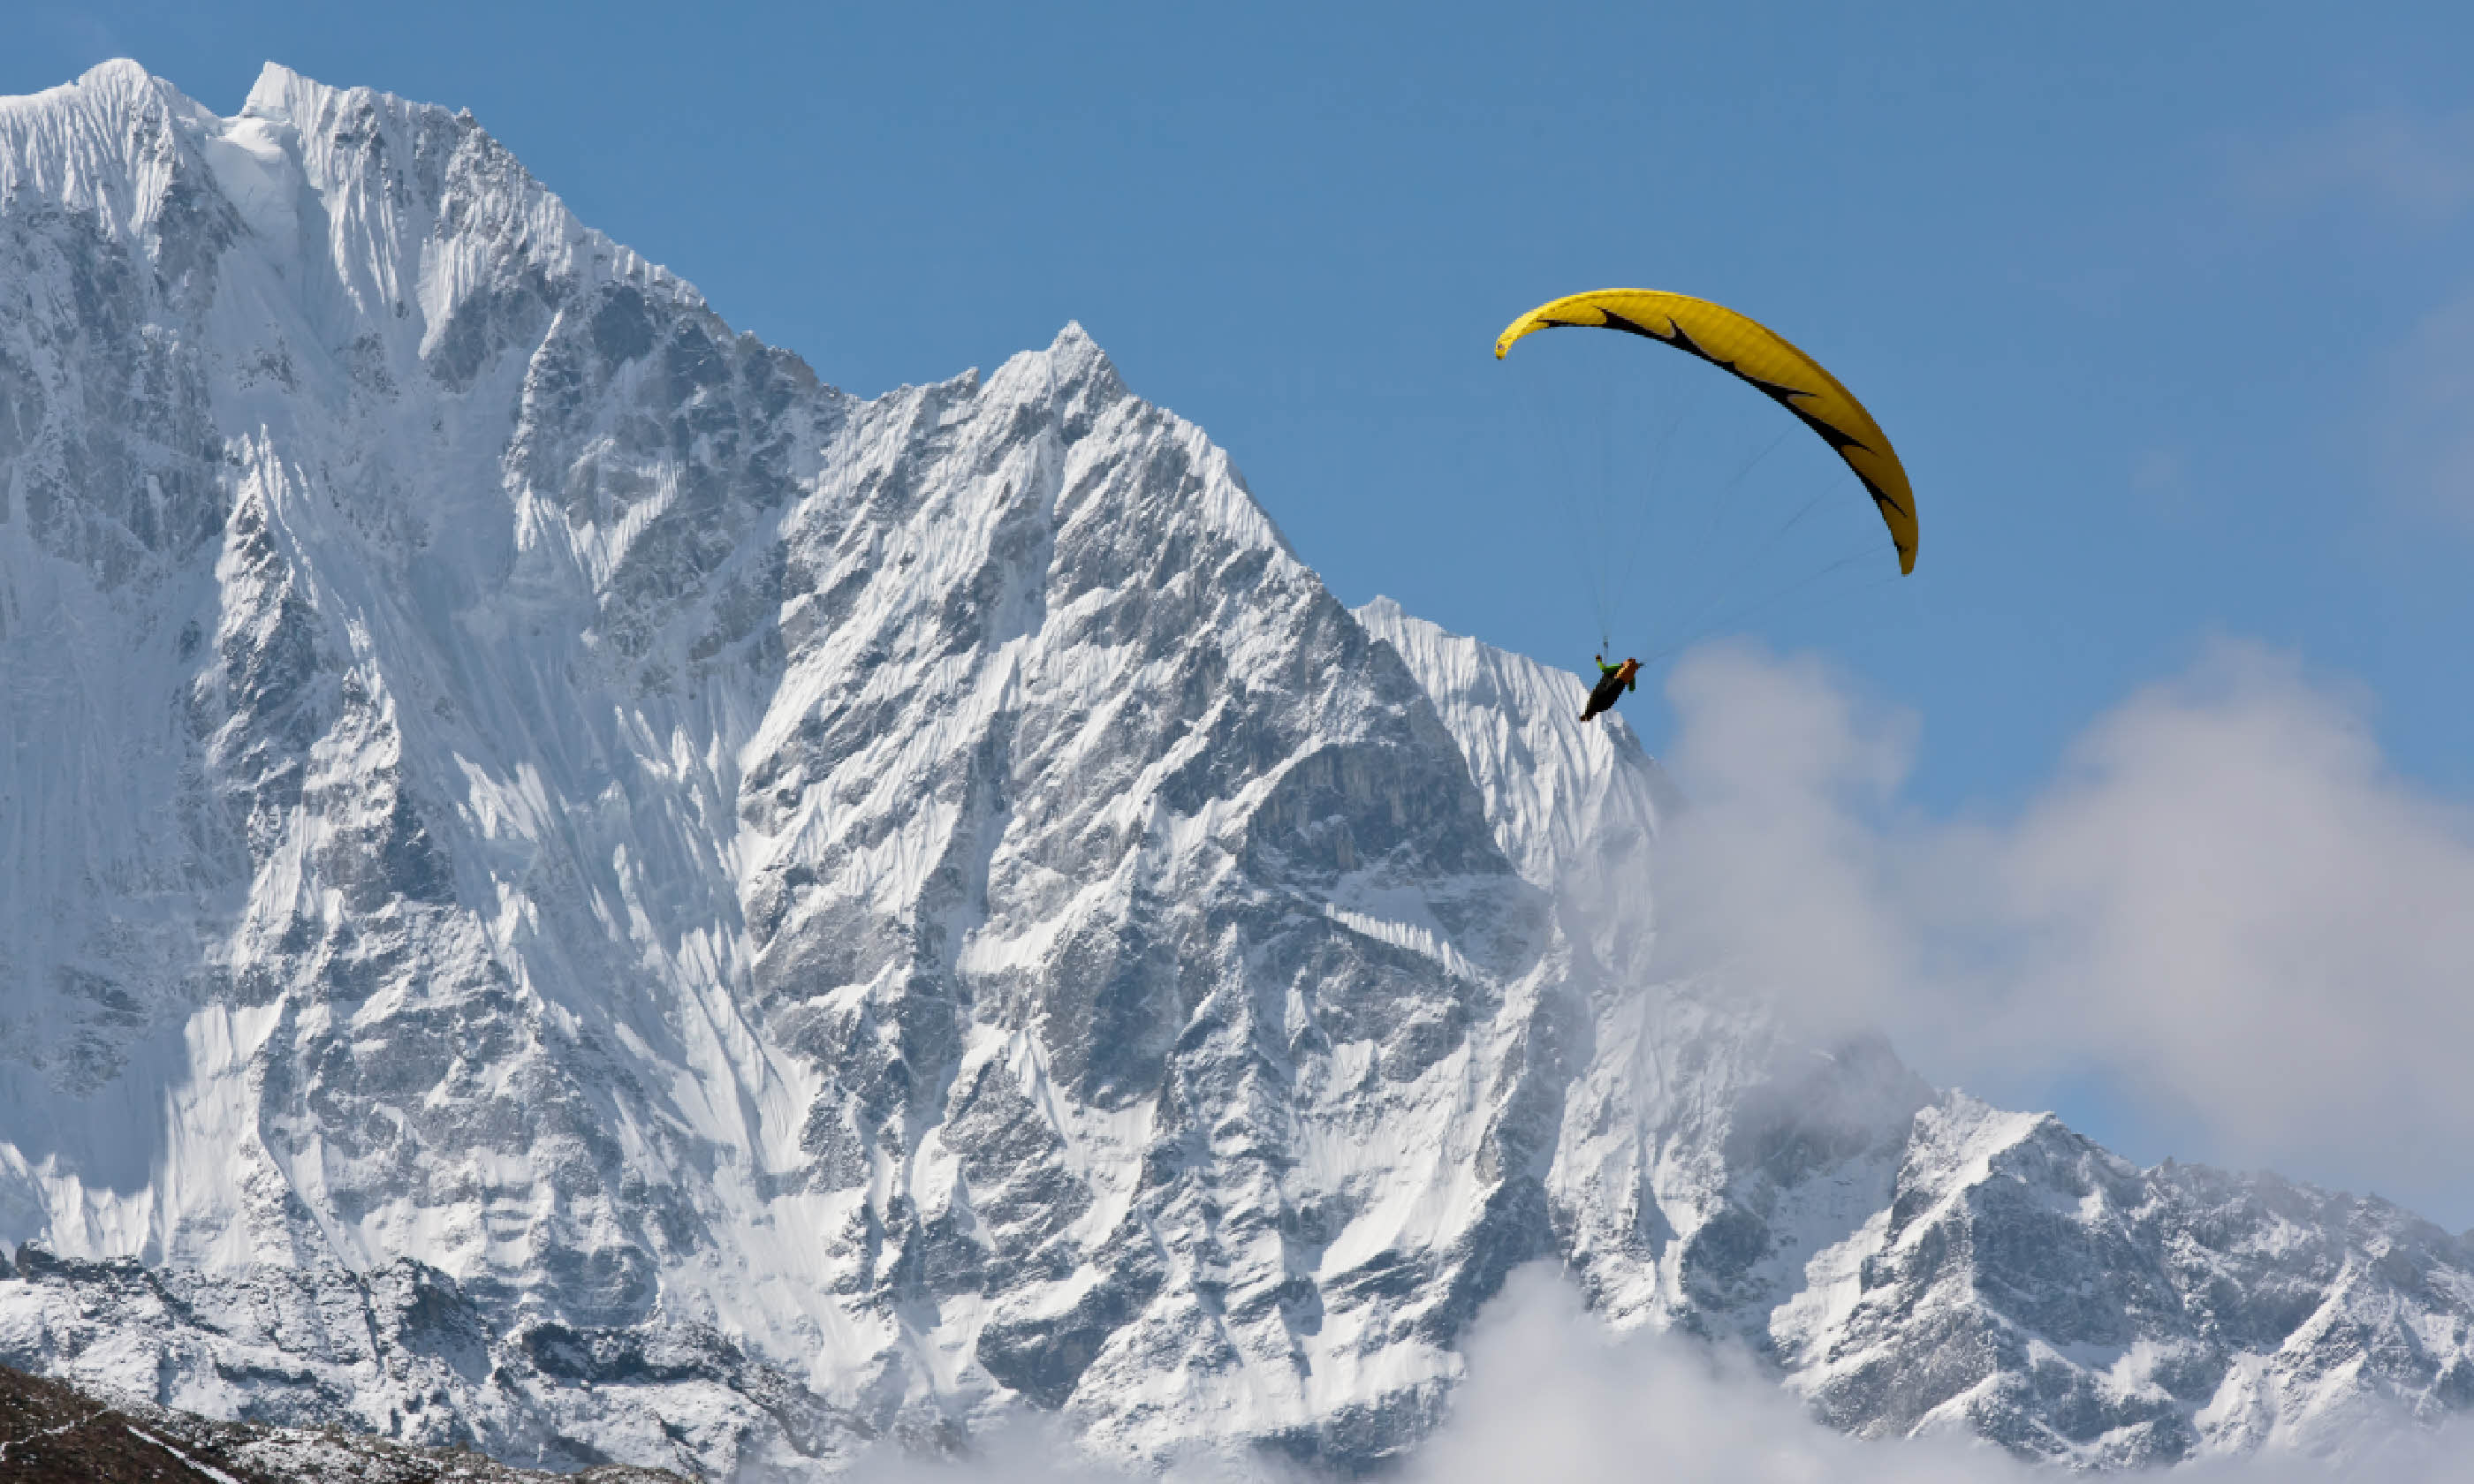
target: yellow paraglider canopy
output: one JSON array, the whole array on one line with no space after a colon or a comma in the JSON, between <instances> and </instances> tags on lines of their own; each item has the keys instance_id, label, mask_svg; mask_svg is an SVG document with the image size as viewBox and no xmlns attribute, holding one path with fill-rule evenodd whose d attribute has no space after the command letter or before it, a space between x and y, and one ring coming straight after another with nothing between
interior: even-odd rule
<instances>
[{"instance_id":1,"label":"yellow paraglider canopy","mask_svg":"<svg viewBox=\"0 0 2474 1484\"><path fill-rule=\"evenodd\" d=\"M1871 494L1893 538L1903 573L1913 571L1918 537L1914 499L1907 476L1888 439L1860 402L1822 366L1778 334L1747 317L1714 303L1681 294L1638 289L1610 289L1569 296L1548 302L1516 320L1495 342L1494 354L1500 360L1514 343L1536 330L1554 327L1605 327L1641 335L1676 347L1732 372L1779 402L1833 447Z\"/></svg>"}]
</instances>

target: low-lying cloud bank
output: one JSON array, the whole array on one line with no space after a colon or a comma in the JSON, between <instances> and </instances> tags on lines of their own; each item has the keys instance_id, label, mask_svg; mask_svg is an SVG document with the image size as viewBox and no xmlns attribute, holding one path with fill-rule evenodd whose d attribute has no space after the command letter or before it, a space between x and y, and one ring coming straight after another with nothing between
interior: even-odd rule
<instances>
[{"instance_id":1,"label":"low-lying cloud bank","mask_svg":"<svg viewBox=\"0 0 2474 1484\"><path fill-rule=\"evenodd\" d=\"M1954 1436L1878 1442L1855 1439L1811 1421L1794 1396L1758 1374L1749 1361L1668 1333L1610 1337L1553 1271L1537 1266L1516 1274L1477 1327L1468 1349L1468 1375L1450 1420L1405 1475L1414 1484L1498 1484L1502 1481L1661 1479L1761 1484L2047 1484L2067 1474L2052 1467L2024 1464L1985 1443ZM2426 1484L2474 1477L2474 1449L2461 1433L2411 1431L2401 1426L2386 1446L2339 1469L2309 1459L2264 1455L2176 1471L2173 1477L2236 1484L2334 1484L2376 1480Z\"/></svg>"},{"instance_id":2,"label":"low-lying cloud bank","mask_svg":"<svg viewBox=\"0 0 2474 1484\"><path fill-rule=\"evenodd\" d=\"M1396 1477L1403 1484L1558 1484L1643 1479L1737 1484L2046 1484L2071 1475L2052 1467L2024 1464L1985 1444L1958 1437L1862 1442L1811 1421L1796 1398L1742 1359L1668 1333L1609 1334L1553 1268L1534 1266L1516 1272L1474 1328L1467 1348L1467 1373L1445 1424ZM2436 1433L2401 1426L2384 1446L2341 1467L2308 1459L2269 1455L2188 1466L2171 1476L2199 1484L2448 1484L2474 1476L2474 1440L2462 1429ZM1074 1458L1061 1434L1028 1431L982 1445L978 1457L947 1466L874 1458L850 1476L863 1484L971 1484L1001 1480L1090 1484L1132 1478ZM1176 1484L1218 1484L1240 1478L1305 1478L1200 1461L1166 1475Z\"/></svg>"},{"instance_id":3,"label":"low-lying cloud bank","mask_svg":"<svg viewBox=\"0 0 2474 1484\"><path fill-rule=\"evenodd\" d=\"M2015 818L1987 822L1931 818L1901 802L1917 720L1868 703L1818 663L1729 645L1687 656L1668 682L1681 724L1668 759L1692 801L1664 860L1661 949L1680 964L1715 960L1828 1027L1880 1024L1929 1079L2034 1093L2074 1076L2100 1076L2210 1142L2180 1155L2278 1165L2411 1198L2474 1187L2474 1082L2464 1065L2474 1035L2474 817L2389 771L2355 697L2256 645L2220 643L2176 680L2140 691L2087 730L2054 778Z\"/></svg>"}]
</instances>

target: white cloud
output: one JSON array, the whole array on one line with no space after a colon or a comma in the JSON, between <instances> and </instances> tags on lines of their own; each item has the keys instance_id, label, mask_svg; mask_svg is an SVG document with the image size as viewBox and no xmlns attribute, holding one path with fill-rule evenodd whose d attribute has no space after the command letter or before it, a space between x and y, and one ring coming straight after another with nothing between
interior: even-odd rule
<instances>
[{"instance_id":1,"label":"white cloud","mask_svg":"<svg viewBox=\"0 0 2474 1484\"><path fill-rule=\"evenodd\" d=\"M2248 195L2272 205L2295 206L2330 200L2368 204L2426 220L2444 220L2474 204L2474 112L2428 117L2391 108L2362 112L2331 120L2269 147L2247 149L2236 163L2235 180Z\"/></svg>"},{"instance_id":2,"label":"white cloud","mask_svg":"<svg viewBox=\"0 0 2474 1484\"><path fill-rule=\"evenodd\" d=\"M1670 761L1695 805L1676 830L1661 914L1678 956L1727 959L1737 973L1826 1022L1883 1024L1928 1077L2005 1090L2096 1070L2159 1108L2199 1119L2214 1147L2181 1154L2340 1171L2359 1188L2474 1188L2474 1085L2464 1067L2474 1041L2474 818L2389 772L2355 698L2254 645L2217 645L2182 679L2140 692L2096 723L2028 808L1998 823L1934 820L1898 806L1915 721L1869 706L1819 666L1734 646L1698 652L1676 668L1669 688L1681 725Z\"/></svg>"},{"instance_id":3,"label":"white cloud","mask_svg":"<svg viewBox=\"0 0 2474 1484\"><path fill-rule=\"evenodd\" d=\"M2474 293L2469 293L2427 315L2388 360L2376 419L2378 450L2389 486L2417 509L2474 524Z\"/></svg>"},{"instance_id":4,"label":"white cloud","mask_svg":"<svg viewBox=\"0 0 2474 1484\"><path fill-rule=\"evenodd\" d=\"M1444 1424L1396 1475L1405 1484L1490 1484L1646 1479L1759 1484L2050 1484L2067 1474L2020 1462L1987 1445L1960 1435L1883 1442L1857 1441L1812 1421L1795 1398L1741 1356L1671 1334L1638 1332L1618 1338L1584 1311L1571 1286L1550 1266L1534 1265L1516 1271L1471 1330L1467 1347L1467 1371ZM2205 1484L2432 1484L2466 1478L2472 1467L2462 1433L2399 1430L2385 1447L2340 1472L2302 1458L2268 1455L2191 1469L2171 1477ZM848 1477L873 1484L973 1484L1029 1479L1053 1484L1121 1484L1128 1476L1077 1458L1055 1431L1026 1431L1018 1436L982 1442L975 1458L942 1466L874 1457ZM1171 1484L1222 1484L1242 1475L1226 1461L1167 1471ZM1253 1478L1298 1478L1265 1463Z\"/></svg>"},{"instance_id":5,"label":"white cloud","mask_svg":"<svg viewBox=\"0 0 2474 1484\"><path fill-rule=\"evenodd\" d=\"M2255 210L2272 216L2320 212L2366 225L2392 271L2415 273L2395 251L2408 239L2443 245L2474 212L2474 111L2417 112L2389 108L2330 119L2279 140L2238 143L2227 161L2230 189ZM2365 389L2365 427L2384 492L2400 497L2413 509L2474 525L2474 295L2461 286L2375 359ZM2376 317L2376 295L2365 299L2356 284L2339 288Z\"/></svg>"},{"instance_id":6,"label":"white cloud","mask_svg":"<svg viewBox=\"0 0 2474 1484\"><path fill-rule=\"evenodd\" d=\"M2063 1476L2050 1467L2031 1467L1972 1438L1946 1436L1888 1442L1861 1442L1814 1423L1792 1396L1741 1357L1669 1334L1637 1333L1617 1340L1584 1312L1568 1284L1549 1267L1534 1266L1516 1272L1474 1328L1467 1350L1468 1372L1448 1422L1404 1474L1408 1484L1498 1484L1502 1481L1660 1479L1761 1484L2045 1484ZM2462 1433L2400 1430L2382 1448L2341 1471L2292 1456L2268 1455L2195 1468L2172 1477L2227 1484L2429 1484L2466 1478L2474 1466Z\"/></svg>"},{"instance_id":7,"label":"white cloud","mask_svg":"<svg viewBox=\"0 0 2474 1484\"><path fill-rule=\"evenodd\" d=\"M1407 1472L1409 1484L1494 1484L1503 1480L1724 1479L1732 1484L2023 1484L2032 1473L1988 1447L1953 1438L1870 1445L1832 1431L1807 1418L1796 1399L1737 1357L1664 1334L1639 1333L1616 1340L1582 1310L1570 1288L1550 1269L1535 1266L1516 1271L1474 1328L1468 1348L1468 1374L1446 1424Z\"/></svg>"},{"instance_id":8,"label":"white cloud","mask_svg":"<svg viewBox=\"0 0 2474 1484\"><path fill-rule=\"evenodd\" d=\"M1909 765L1915 719L1866 706L1812 659L1781 660L1752 649L1726 645L1691 652L1672 670L1666 689L1680 725L1666 761L1693 802L1669 834L1657 897L1661 952L1680 969L1723 960L1739 982L1800 1001L1809 1014L1853 1027L1903 1007L1918 978L1918 945L1899 890L1884 878L1896 827L1882 817Z\"/></svg>"}]
</instances>

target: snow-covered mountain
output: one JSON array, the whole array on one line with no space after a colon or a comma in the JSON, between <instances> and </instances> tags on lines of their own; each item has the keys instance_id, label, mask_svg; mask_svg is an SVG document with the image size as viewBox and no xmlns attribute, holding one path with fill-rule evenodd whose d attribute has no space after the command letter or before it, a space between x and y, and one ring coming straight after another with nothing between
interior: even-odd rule
<instances>
[{"instance_id":1,"label":"snow-covered mountain","mask_svg":"<svg viewBox=\"0 0 2474 1484\"><path fill-rule=\"evenodd\" d=\"M1351 614L1298 559L1200 430L1132 395L1079 328L996 371L862 402L718 320L688 285L581 226L470 118L268 68L237 117L220 118L127 62L0 108L0 1359L219 1416L350 1425L557 1468L608 1459L749 1478L802 1476L885 1436L941 1448L1013 1411L1056 1410L1104 1452L1257 1448L1354 1472L1415 1446L1461 1374L1455 1342L1514 1265L1560 1260L1611 1320L1743 1337L1835 1424L1872 1434L1956 1424L2029 1454L2109 1462L2339 1442L2378 1403L2436 1414L2474 1402L2474 1253L2403 1212L2256 1177L2127 1166L2052 1122L1934 1093L1877 1041L1812 1046L1714 981L1661 981L1642 879L1672 790L1622 727L1578 726L1579 681L1374 605Z\"/></svg>"}]
</instances>

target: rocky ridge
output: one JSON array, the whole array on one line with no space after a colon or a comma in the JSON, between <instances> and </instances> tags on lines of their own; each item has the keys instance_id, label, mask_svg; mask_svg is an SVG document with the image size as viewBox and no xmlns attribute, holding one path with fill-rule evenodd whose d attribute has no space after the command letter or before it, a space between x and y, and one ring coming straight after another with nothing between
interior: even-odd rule
<instances>
[{"instance_id":1,"label":"rocky ridge","mask_svg":"<svg viewBox=\"0 0 2474 1484\"><path fill-rule=\"evenodd\" d=\"M355 1434L216 1422L134 1401L122 1404L0 1365L0 1465L21 1484L329 1484L346 1478L364 1484L541 1484L554 1477L579 1484L686 1484L674 1473L611 1465L560 1475L511 1469L470 1450L420 1448Z\"/></svg>"}]
</instances>

